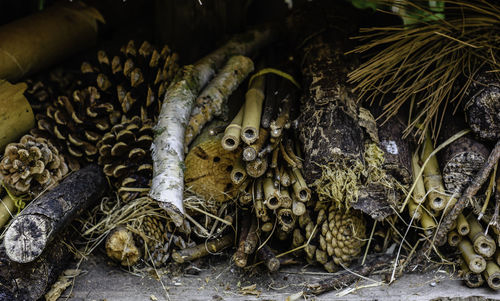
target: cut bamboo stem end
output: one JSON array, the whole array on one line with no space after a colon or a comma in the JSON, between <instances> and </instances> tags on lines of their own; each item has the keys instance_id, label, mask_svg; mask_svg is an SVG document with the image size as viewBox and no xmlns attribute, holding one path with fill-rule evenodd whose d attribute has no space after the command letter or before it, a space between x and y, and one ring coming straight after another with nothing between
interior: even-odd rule
<instances>
[{"instance_id":1,"label":"cut bamboo stem end","mask_svg":"<svg viewBox=\"0 0 500 301\"><path fill-rule=\"evenodd\" d=\"M464 238L458 245L458 247L466 263L470 270L474 273L479 273L483 272L486 268L486 263L485 259L481 256L475 253L473 246L469 240Z\"/></svg>"},{"instance_id":2,"label":"cut bamboo stem end","mask_svg":"<svg viewBox=\"0 0 500 301\"><path fill-rule=\"evenodd\" d=\"M299 201L298 200L294 198L293 200L292 209L293 214L297 216L302 216L306 211L306 207L304 203Z\"/></svg>"},{"instance_id":3,"label":"cut bamboo stem end","mask_svg":"<svg viewBox=\"0 0 500 301\"><path fill-rule=\"evenodd\" d=\"M252 82L249 89L245 95L244 113L242 125L241 136L242 141L249 145L253 143L258 139L259 135L260 123L262 111L262 107L263 101L265 97L264 91L265 85L265 77L261 76L257 76Z\"/></svg>"},{"instance_id":4,"label":"cut bamboo stem end","mask_svg":"<svg viewBox=\"0 0 500 301\"><path fill-rule=\"evenodd\" d=\"M416 204L421 203L425 201L426 197L425 184L424 186L423 178L417 176L420 174L421 168L419 164L419 160L417 151L415 153L412 158L412 165L413 179L416 181L415 188L413 191L413 199Z\"/></svg>"},{"instance_id":5,"label":"cut bamboo stem end","mask_svg":"<svg viewBox=\"0 0 500 301\"><path fill-rule=\"evenodd\" d=\"M254 143L244 148L243 153L243 160L248 161L252 161L256 159L265 142L266 142L269 135L269 131L265 129L260 129L259 133L258 138Z\"/></svg>"},{"instance_id":6,"label":"cut bamboo stem end","mask_svg":"<svg viewBox=\"0 0 500 301\"><path fill-rule=\"evenodd\" d=\"M472 242L475 250L478 254L488 258L494 255L496 251L496 243L490 236L485 234L483 228L480 223L476 220L474 215L470 215L467 219L469 223L470 227L470 231L468 235L469 238Z\"/></svg>"},{"instance_id":7,"label":"cut bamboo stem end","mask_svg":"<svg viewBox=\"0 0 500 301\"><path fill-rule=\"evenodd\" d=\"M3 198L0 205L0 228L2 228L10 219L13 215L14 214L13 212L15 208L15 203L13 199L7 194Z\"/></svg>"},{"instance_id":8,"label":"cut bamboo stem end","mask_svg":"<svg viewBox=\"0 0 500 301\"><path fill-rule=\"evenodd\" d=\"M271 222L264 222L266 223L262 224L261 229L263 232L267 233L271 232L274 227L273 223Z\"/></svg>"},{"instance_id":9,"label":"cut bamboo stem end","mask_svg":"<svg viewBox=\"0 0 500 301\"><path fill-rule=\"evenodd\" d=\"M253 71L254 67L252 60L246 56L240 55L235 55L230 58L216 76L201 93L196 100L197 107L193 110L185 133L184 146L186 150L189 145L198 135L206 124L212 120L216 116L221 116L224 105L228 98L237 88L244 79Z\"/></svg>"},{"instance_id":10,"label":"cut bamboo stem end","mask_svg":"<svg viewBox=\"0 0 500 301\"><path fill-rule=\"evenodd\" d=\"M485 277L489 287L495 290L499 290L500 288L500 268L497 264L492 261L488 261L485 269L484 274Z\"/></svg>"},{"instance_id":11,"label":"cut bamboo stem end","mask_svg":"<svg viewBox=\"0 0 500 301\"><path fill-rule=\"evenodd\" d=\"M422 216L422 207L420 206L412 200L411 199L408 203L408 211L410 218L412 218L415 220L420 220Z\"/></svg>"},{"instance_id":12,"label":"cut bamboo stem end","mask_svg":"<svg viewBox=\"0 0 500 301\"><path fill-rule=\"evenodd\" d=\"M173 251L172 256L173 260L178 263L182 263L194 260L206 256L210 254L216 253L232 245L234 240L234 234L228 234L220 238L188 248L177 251Z\"/></svg>"},{"instance_id":13,"label":"cut bamboo stem end","mask_svg":"<svg viewBox=\"0 0 500 301\"><path fill-rule=\"evenodd\" d=\"M442 211L446 206L448 199L446 195L442 177L438 162L436 156L434 156L429 159L428 164L424 167L423 174L423 178L424 184L427 194L427 202L430 207L436 211ZM434 150L431 139L429 134L427 134L422 155L422 161L426 160Z\"/></svg>"},{"instance_id":14,"label":"cut bamboo stem end","mask_svg":"<svg viewBox=\"0 0 500 301\"><path fill-rule=\"evenodd\" d=\"M457 246L460 242L462 239L462 238L455 230L448 232L448 244L451 246Z\"/></svg>"},{"instance_id":15,"label":"cut bamboo stem end","mask_svg":"<svg viewBox=\"0 0 500 301\"><path fill-rule=\"evenodd\" d=\"M457 231L460 235L464 236L468 235L470 231L470 227L468 222L464 215L462 213L458 215L456 227Z\"/></svg>"},{"instance_id":16,"label":"cut bamboo stem end","mask_svg":"<svg viewBox=\"0 0 500 301\"><path fill-rule=\"evenodd\" d=\"M263 185L265 201L264 203L270 210L274 210L279 208L280 206L281 208L281 200L279 197L279 192L274 185L272 179L270 178L265 178L263 181Z\"/></svg>"},{"instance_id":17,"label":"cut bamboo stem end","mask_svg":"<svg viewBox=\"0 0 500 301\"><path fill-rule=\"evenodd\" d=\"M241 131L241 127L243 119L244 110L244 106L242 106L237 114L225 130L224 135L221 141L222 146L225 150L229 151L233 151L239 146L240 142Z\"/></svg>"},{"instance_id":18,"label":"cut bamboo stem end","mask_svg":"<svg viewBox=\"0 0 500 301\"><path fill-rule=\"evenodd\" d=\"M235 163L232 170L231 171L230 175L232 183L237 186L243 183L247 178L247 174L246 169L244 165L244 162L240 159L242 158L238 158Z\"/></svg>"},{"instance_id":19,"label":"cut bamboo stem end","mask_svg":"<svg viewBox=\"0 0 500 301\"><path fill-rule=\"evenodd\" d=\"M277 272L280 267L280 262L276 256L272 251L268 245L263 245L258 251L258 255L261 260L264 261L267 268L270 272Z\"/></svg>"},{"instance_id":20,"label":"cut bamboo stem end","mask_svg":"<svg viewBox=\"0 0 500 301\"><path fill-rule=\"evenodd\" d=\"M484 277L479 273L474 273L472 272L464 261L462 261L461 266L462 277L468 287L473 288L481 287L484 283Z\"/></svg>"},{"instance_id":21,"label":"cut bamboo stem end","mask_svg":"<svg viewBox=\"0 0 500 301\"><path fill-rule=\"evenodd\" d=\"M305 202L309 201L311 197L311 192L306 183L302 175L301 171L297 168L293 168L292 171L294 179L295 177L295 182L292 187L293 187L293 189L294 193L298 200Z\"/></svg>"},{"instance_id":22,"label":"cut bamboo stem end","mask_svg":"<svg viewBox=\"0 0 500 301\"><path fill-rule=\"evenodd\" d=\"M264 175L267 170L268 166L267 159L266 157L262 158L257 158L253 161L249 162L247 162L246 167L246 171L249 176L254 178L258 178Z\"/></svg>"},{"instance_id":23,"label":"cut bamboo stem end","mask_svg":"<svg viewBox=\"0 0 500 301\"><path fill-rule=\"evenodd\" d=\"M424 229L424 233L427 235L433 234L432 233L434 229L435 229L437 225L433 217L426 213L425 210L422 210L421 213L420 223L422 228Z\"/></svg>"},{"instance_id":24,"label":"cut bamboo stem end","mask_svg":"<svg viewBox=\"0 0 500 301\"><path fill-rule=\"evenodd\" d=\"M277 214L278 222L282 231L286 233L290 233L294 228L296 219L291 209L286 208L282 208L278 210Z\"/></svg>"}]
</instances>

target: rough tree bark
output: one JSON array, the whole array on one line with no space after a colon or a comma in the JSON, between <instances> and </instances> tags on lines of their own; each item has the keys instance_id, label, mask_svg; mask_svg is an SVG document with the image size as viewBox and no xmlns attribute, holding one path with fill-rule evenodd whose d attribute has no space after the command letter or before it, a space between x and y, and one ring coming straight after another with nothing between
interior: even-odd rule
<instances>
[{"instance_id":1,"label":"rough tree bark","mask_svg":"<svg viewBox=\"0 0 500 301\"><path fill-rule=\"evenodd\" d=\"M16 262L24 263L31 262L37 258L54 238L59 233L64 229L66 225L85 210L95 201L102 197L107 187L106 179L100 168L96 165L90 165L71 174L62 181L58 186L42 195L30 203L19 215L15 217L5 234L4 242L6 253L10 259Z\"/></svg>"},{"instance_id":2,"label":"rough tree bark","mask_svg":"<svg viewBox=\"0 0 500 301\"><path fill-rule=\"evenodd\" d=\"M0 300L36 300L40 299L55 281L62 271L68 268L68 264L72 258L69 248L61 239L57 238L54 242L49 245L42 254L33 261L29 263L18 263L9 259L3 246L0 246Z\"/></svg>"},{"instance_id":3,"label":"rough tree bark","mask_svg":"<svg viewBox=\"0 0 500 301\"><path fill-rule=\"evenodd\" d=\"M221 47L192 65L185 67L183 76L167 90L156 127L156 136L152 144L153 176L150 197L158 201L167 212L177 226L181 226L183 222L184 209L183 202L183 178L184 140L185 130L189 120L194 101L200 91L212 78L230 56L235 55L249 55L271 41L276 32L268 27L263 29L250 31L231 40Z\"/></svg>"}]
</instances>

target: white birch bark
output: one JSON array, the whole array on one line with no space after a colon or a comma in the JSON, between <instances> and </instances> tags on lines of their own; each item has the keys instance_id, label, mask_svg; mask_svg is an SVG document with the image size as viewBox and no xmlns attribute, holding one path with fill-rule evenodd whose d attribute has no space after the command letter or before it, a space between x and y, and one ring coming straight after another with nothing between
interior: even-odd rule
<instances>
[{"instance_id":1,"label":"white birch bark","mask_svg":"<svg viewBox=\"0 0 500 301\"><path fill-rule=\"evenodd\" d=\"M183 197L184 185L184 142L185 132L194 102L201 89L207 84L228 58L234 55L248 55L270 42L275 34L269 27L263 30L253 30L235 38L191 66L184 68L184 74L181 79L170 86L167 90L155 130L156 135L152 145L153 175L150 197L160 202L160 206L164 208L177 226L182 226L184 215Z\"/></svg>"}]
</instances>

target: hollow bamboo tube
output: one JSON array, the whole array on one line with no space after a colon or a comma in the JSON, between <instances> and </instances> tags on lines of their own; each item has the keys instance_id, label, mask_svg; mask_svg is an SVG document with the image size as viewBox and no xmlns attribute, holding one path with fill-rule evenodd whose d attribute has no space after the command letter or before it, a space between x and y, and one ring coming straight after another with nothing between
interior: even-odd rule
<instances>
[{"instance_id":1,"label":"hollow bamboo tube","mask_svg":"<svg viewBox=\"0 0 500 301\"><path fill-rule=\"evenodd\" d=\"M230 174L231 180L234 185L239 185L244 181L245 181L247 177L247 173L244 164L245 163L239 157L236 161Z\"/></svg>"},{"instance_id":2,"label":"hollow bamboo tube","mask_svg":"<svg viewBox=\"0 0 500 301\"><path fill-rule=\"evenodd\" d=\"M410 200L408 203L408 211L410 218L412 218L415 220L420 220L422 216L422 207L418 204L413 201L415 200Z\"/></svg>"},{"instance_id":3,"label":"hollow bamboo tube","mask_svg":"<svg viewBox=\"0 0 500 301\"><path fill-rule=\"evenodd\" d=\"M255 178L262 177L260 176L264 175L267 170L268 167L267 158L265 157L261 158L257 158L253 161L249 162L247 162L246 167L246 171L249 176Z\"/></svg>"},{"instance_id":4,"label":"hollow bamboo tube","mask_svg":"<svg viewBox=\"0 0 500 301\"><path fill-rule=\"evenodd\" d=\"M13 85L8 82L1 79L0 76L0 152L3 152L6 145L20 138L24 134L34 127L35 121L32 109L27 99L23 94L27 87L26 83L21 83Z\"/></svg>"},{"instance_id":5,"label":"hollow bamboo tube","mask_svg":"<svg viewBox=\"0 0 500 301\"><path fill-rule=\"evenodd\" d=\"M445 194L445 190L441 173L438 162L436 156L432 156L429 160L423 171L423 178L424 184L427 194L427 202L430 207L431 208L436 211L440 211L444 209L447 203L448 198ZM429 134L427 134L421 159L425 161L434 150L431 139Z\"/></svg>"},{"instance_id":6,"label":"hollow bamboo tube","mask_svg":"<svg viewBox=\"0 0 500 301\"><path fill-rule=\"evenodd\" d=\"M265 142L266 142L269 135L269 131L265 129L260 129L259 133L258 138L255 142L248 146L244 148L243 153L243 160L248 161L252 161L256 159Z\"/></svg>"},{"instance_id":7,"label":"hollow bamboo tube","mask_svg":"<svg viewBox=\"0 0 500 301\"><path fill-rule=\"evenodd\" d=\"M273 168L277 168L278 166L279 145L275 145L271 156L271 162L270 167Z\"/></svg>"},{"instance_id":8,"label":"hollow bamboo tube","mask_svg":"<svg viewBox=\"0 0 500 301\"><path fill-rule=\"evenodd\" d=\"M286 233L290 233L294 228L296 219L291 209L286 208L282 208L280 209L279 209L277 214L278 222L282 231Z\"/></svg>"},{"instance_id":9,"label":"hollow bamboo tube","mask_svg":"<svg viewBox=\"0 0 500 301\"><path fill-rule=\"evenodd\" d=\"M483 273L485 277L489 287L495 290L499 290L500 288L500 268L497 264L492 261L488 261L484 273Z\"/></svg>"},{"instance_id":10,"label":"hollow bamboo tube","mask_svg":"<svg viewBox=\"0 0 500 301\"><path fill-rule=\"evenodd\" d=\"M279 196L278 190L274 187L273 182L271 178L265 178L263 181L264 198L265 198L264 204L271 210L279 209L278 208L282 206L281 205L281 200Z\"/></svg>"},{"instance_id":11,"label":"hollow bamboo tube","mask_svg":"<svg viewBox=\"0 0 500 301\"><path fill-rule=\"evenodd\" d=\"M458 233L463 236L468 235L470 231L470 227L468 222L464 215L462 214L460 214L457 219L457 223L456 228Z\"/></svg>"},{"instance_id":12,"label":"hollow bamboo tube","mask_svg":"<svg viewBox=\"0 0 500 301\"><path fill-rule=\"evenodd\" d=\"M461 263L461 267L462 277L464 281L468 287L473 288L481 287L484 283L484 277L479 273L473 273L469 268L466 263L462 260Z\"/></svg>"},{"instance_id":13,"label":"hollow bamboo tube","mask_svg":"<svg viewBox=\"0 0 500 301\"><path fill-rule=\"evenodd\" d=\"M245 95L245 100L241 134L241 139L247 144L251 144L257 140L259 136L260 121L262 112L262 107L263 101L265 97L264 91L265 85L265 77L261 76L257 76L252 82L249 89Z\"/></svg>"},{"instance_id":14,"label":"hollow bamboo tube","mask_svg":"<svg viewBox=\"0 0 500 301\"><path fill-rule=\"evenodd\" d=\"M462 256L470 270L474 273L480 273L484 271L486 267L486 262L484 258L474 252L473 246L469 240L464 238L459 242L458 247L462 255Z\"/></svg>"},{"instance_id":15,"label":"hollow bamboo tube","mask_svg":"<svg viewBox=\"0 0 500 301\"><path fill-rule=\"evenodd\" d=\"M473 244L475 250L478 254L488 258L494 255L496 251L496 243L490 236L485 234L482 226L476 219L474 215L470 215L467 219L470 226L470 231L468 235L469 238Z\"/></svg>"},{"instance_id":16,"label":"hollow bamboo tube","mask_svg":"<svg viewBox=\"0 0 500 301\"><path fill-rule=\"evenodd\" d=\"M310 200L311 196L311 192L306 183L302 175L301 171L297 168L293 168L292 171L294 179L295 177L295 182L292 187L295 195L299 201L306 202Z\"/></svg>"},{"instance_id":17,"label":"hollow bamboo tube","mask_svg":"<svg viewBox=\"0 0 500 301\"><path fill-rule=\"evenodd\" d=\"M455 230L448 232L448 244L451 246L457 246L460 241L462 240L462 236L460 236Z\"/></svg>"},{"instance_id":18,"label":"hollow bamboo tube","mask_svg":"<svg viewBox=\"0 0 500 301\"><path fill-rule=\"evenodd\" d=\"M279 195L281 203L281 207L290 209L291 207L292 209L292 204L293 202L287 189L285 188L280 190Z\"/></svg>"},{"instance_id":19,"label":"hollow bamboo tube","mask_svg":"<svg viewBox=\"0 0 500 301\"><path fill-rule=\"evenodd\" d=\"M234 238L234 234L228 234L220 238L204 243L202 243L193 247L175 251L173 251L172 256L173 260L178 263L182 263L200 258L206 256L211 253L215 253L220 251L232 245Z\"/></svg>"},{"instance_id":20,"label":"hollow bamboo tube","mask_svg":"<svg viewBox=\"0 0 500 301\"><path fill-rule=\"evenodd\" d=\"M15 209L15 203L13 199L7 194L2 199L0 206L0 228L2 228L9 220L13 215L14 207Z\"/></svg>"},{"instance_id":21,"label":"hollow bamboo tube","mask_svg":"<svg viewBox=\"0 0 500 301\"><path fill-rule=\"evenodd\" d=\"M415 153L412 158L412 166L413 178L415 182L416 180L415 188L413 192L413 199L416 204L421 203L425 201L425 197L426 193L424 184L422 176L417 179L417 177L421 170L419 163L418 153Z\"/></svg>"},{"instance_id":22,"label":"hollow bamboo tube","mask_svg":"<svg viewBox=\"0 0 500 301\"><path fill-rule=\"evenodd\" d=\"M232 151L236 149L240 145L241 128L244 112L244 106L242 106L237 114L226 128L222 140L221 139L222 146L225 150Z\"/></svg>"},{"instance_id":23,"label":"hollow bamboo tube","mask_svg":"<svg viewBox=\"0 0 500 301\"><path fill-rule=\"evenodd\" d=\"M423 210L422 210L421 214L420 223L423 229L425 234L428 235L432 234L432 232L436 226L436 223L432 217Z\"/></svg>"}]
</instances>

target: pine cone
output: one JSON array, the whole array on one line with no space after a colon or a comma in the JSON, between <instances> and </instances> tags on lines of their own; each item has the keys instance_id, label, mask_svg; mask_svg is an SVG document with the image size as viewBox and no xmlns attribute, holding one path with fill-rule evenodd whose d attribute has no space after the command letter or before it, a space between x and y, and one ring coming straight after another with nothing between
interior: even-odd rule
<instances>
[{"instance_id":1,"label":"pine cone","mask_svg":"<svg viewBox=\"0 0 500 301\"><path fill-rule=\"evenodd\" d=\"M149 253L144 257L148 261L152 261L155 267L158 267L164 265L170 257L169 244L169 237L166 230L165 223L160 219L154 216L145 216L142 225L142 230L146 237L146 243Z\"/></svg>"},{"instance_id":2,"label":"pine cone","mask_svg":"<svg viewBox=\"0 0 500 301\"><path fill-rule=\"evenodd\" d=\"M168 86L179 68L177 64L178 57L177 53L172 53L168 46L164 46L160 51L147 42L143 42L139 49L136 49L134 41L130 41L127 45L122 47L118 56L110 57L102 50L97 53L98 64L94 66L88 63L83 63L81 69L84 75L86 83L92 86L96 86L106 99L112 100L113 104L117 104L120 111L128 116L138 115L142 118L156 120L161 106L161 100Z\"/></svg>"},{"instance_id":3,"label":"pine cone","mask_svg":"<svg viewBox=\"0 0 500 301\"><path fill-rule=\"evenodd\" d=\"M321 208L317 214L316 223L312 221L308 213L299 218L300 227L305 231L304 236L307 240L313 232L316 224L317 228L313 238L317 239L305 249L308 259L313 262L318 262L324 265L327 270L332 271L334 266L342 265L347 265L361 253L365 240L365 222L361 213L352 209L348 211L344 209L339 209L332 204L327 210Z\"/></svg>"},{"instance_id":4,"label":"pine cone","mask_svg":"<svg viewBox=\"0 0 500 301\"><path fill-rule=\"evenodd\" d=\"M166 45L160 52L145 41L137 51L132 40L121 50L121 54L110 59L104 51L98 51L97 56L98 65L94 66L88 63L83 63L81 67L82 77L81 86L86 87L74 91L71 95L62 95L53 100L44 113L37 115L38 129L31 133L37 136L51 138L55 145L61 148L63 152L69 159L71 169L78 169L80 164L95 161L98 156L98 151L96 144L111 127L123 120L138 116L143 120L155 120L160 109L160 100L178 68L177 63L177 54L172 54Z\"/></svg>"},{"instance_id":5,"label":"pine cone","mask_svg":"<svg viewBox=\"0 0 500 301\"><path fill-rule=\"evenodd\" d=\"M104 173L109 176L117 189L121 198L126 201L130 200L138 196L139 192L127 191L127 188L142 188L146 189L150 187L152 175L152 162L150 149L153 138L152 122L148 120L144 121L137 116L114 126L109 132L104 135L97 145L99 152L98 164L103 166ZM143 191L140 195L146 195L147 191Z\"/></svg>"},{"instance_id":6,"label":"pine cone","mask_svg":"<svg viewBox=\"0 0 500 301\"><path fill-rule=\"evenodd\" d=\"M30 135L26 135L21 138L19 143L11 143L6 147L3 159L0 163L0 171L3 176L3 182L10 191L17 195L28 193L35 195L50 185L59 181L68 172L68 168L63 157L53 145L45 139L41 138L36 138Z\"/></svg>"},{"instance_id":7,"label":"pine cone","mask_svg":"<svg viewBox=\"0 0 500 301\"><path fill-rule=\"evenodd\" d=\"M52 102L53 100L62 95L68 96L72 94L72 91L81 86L81 81L77 79L77 74L74 70L59 68L49 71L48 75L44 74L31 78L27 79L26 82L28 86L24 94L28 100L35 114L44 114L47 108Z\"/></svg>"}]
</instances>

